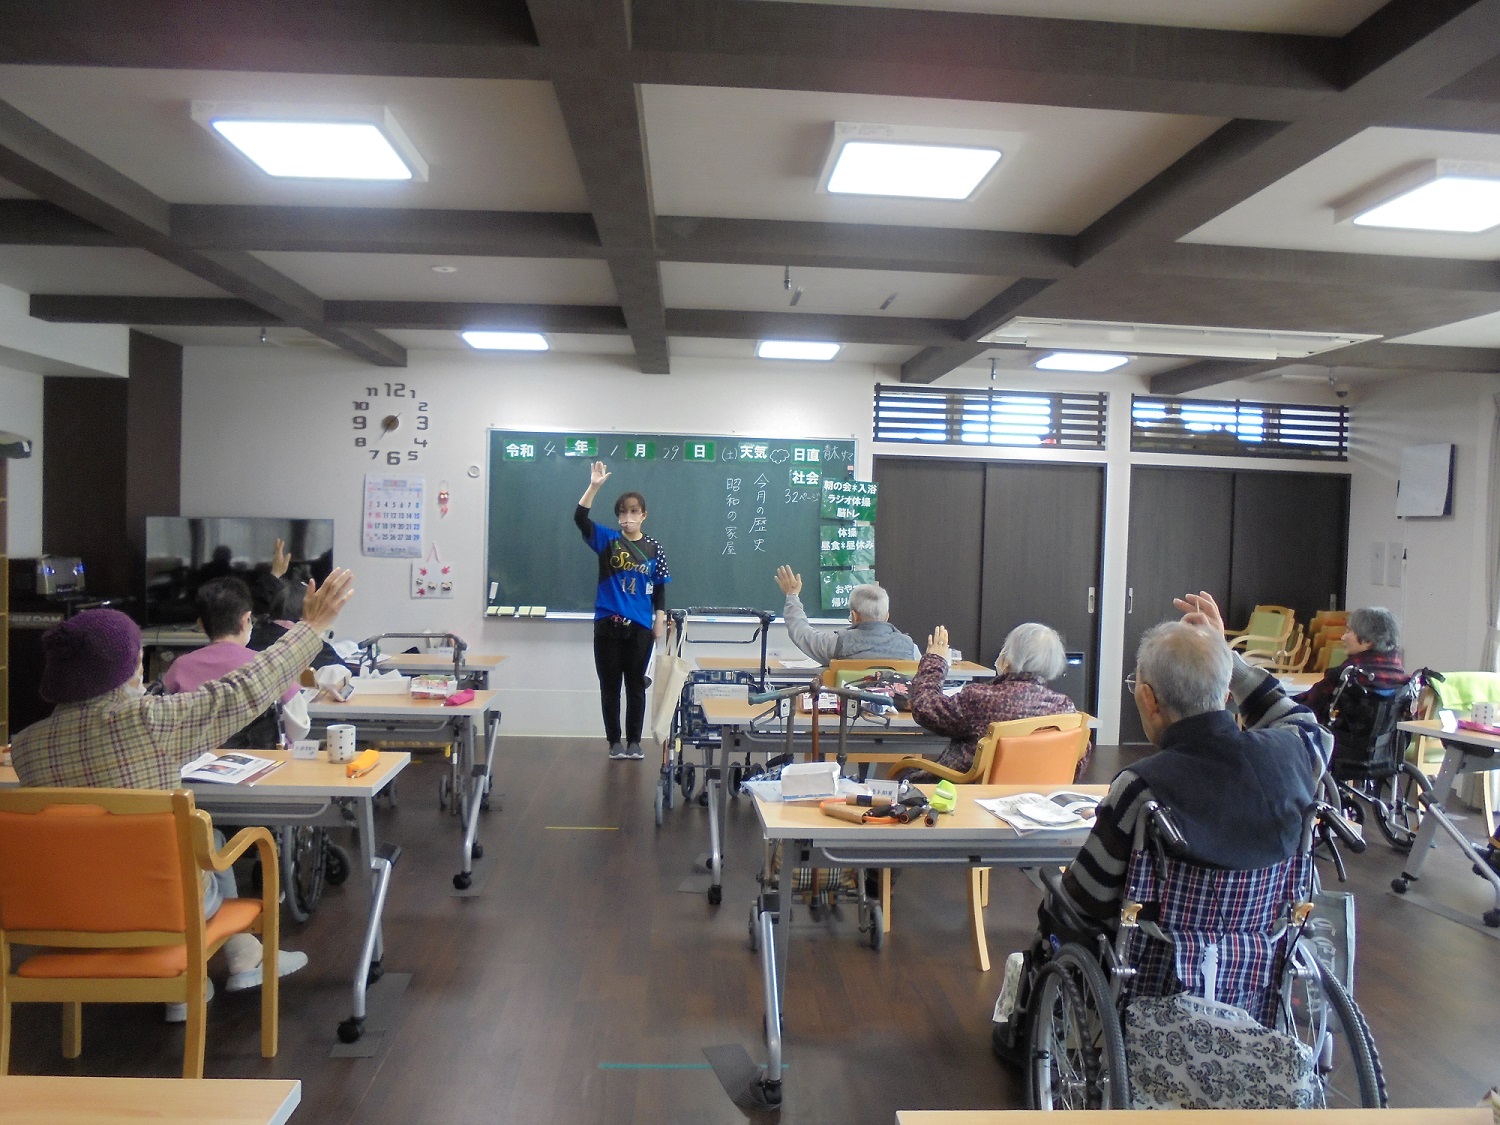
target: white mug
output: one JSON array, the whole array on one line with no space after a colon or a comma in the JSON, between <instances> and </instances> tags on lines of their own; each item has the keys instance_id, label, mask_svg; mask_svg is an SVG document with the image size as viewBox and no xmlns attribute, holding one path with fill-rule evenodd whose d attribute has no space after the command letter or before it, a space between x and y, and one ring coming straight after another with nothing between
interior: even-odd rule
<instances>
[{"instance_id":1,"label":"white mug","mask_svg":"<svg viewBox=\"0 0 1500 1125\"><path fill-rule=\"evenodd\" d=\"M349 724L332 724L327 727L326 734L327 757L331 763L348 763L356 757L356 726Z\"/></svg>"},{"instance_id":2,"label":"white mug","mask_svg":"<svg viewBox=\"0 0 1500 1125\"><path fill-rule=\"evenodd\" d=\"M1471 721L1486 726L1495 726L1500 715L1500 706L1493 702L1477 702L1472 705Z\"/></svg>"}]
</instances>

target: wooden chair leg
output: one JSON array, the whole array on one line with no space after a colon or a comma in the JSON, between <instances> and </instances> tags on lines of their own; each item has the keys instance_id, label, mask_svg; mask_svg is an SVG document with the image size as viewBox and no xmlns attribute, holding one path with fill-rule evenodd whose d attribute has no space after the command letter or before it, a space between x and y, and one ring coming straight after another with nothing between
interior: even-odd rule
<instances>
[{"instance_id":1,"label":"wooden chair leg","mask_svg":"<svg viewBox=\"0 0 1500 1125\"><path fill-rule=\"evenodd\" d=\"M988 973L990 966L985 928L984 909L981 900L981 869L971 868L969 872L969 894L972 929L979 970Z\"/></svg>"},{"instance_id":2,"label":"wooden chair leg","mask_svg":"<svg viewBox=\"0 0 1500 1125\"><path fill-rule=\"evenodd\" d=\"M980 874L981 898L981 905L987 908L989 903L990 887L990 868L982 868L978 870Z\"/></svg>"},{"instance_id":3,"label":"wooden chair leg","mask_svg":"<svg viewBox=\"0 0 1500 1125\"><path fill-rule=\"evenodd\" d=\"M883 919L883 932L890 933L892 925L891 910L892 872L889 868L881 870L880 881L880 895Z\"/></svg>"},{"instance_id":4,"label":"wooden chair leg","mask_svg":"<svg viewBox=\"0 0 1500 1125\"><path fill-rule=\"evenodd\" d=\"M64 1002L62 1006L62 1053L64 1058L71 1060L80 1057L82 1049L81 1014L82 1006L81 1002Z\"/></svg>"},{"instance_id":5,"label":"wooden chair leg","mask_svg":"<svg viewBox=\"0 0 1500 1125\"><path fill-rule=\"evenodd\" d=\"M265 943L262 970L263 978L261 1004L261 1027L262 1055L266 1058L274 1058L278 1052L279 1034L279 974L277 942L274 935Z\"/></svg>"},{"instance_id":6,"label":"wooden chair leg","mask_svg":"<svg viewBox=\"0 0 1500 1125\"><path fill-rule=\"evenodd\" d=\"M196 1001L190 997L187 1002L187 1015L185 1027L185 1038L183 1068L183 1077L189 1079L201 1079L204 1073L206 1041L207 1007L206 1000L201 994Z\"/></svg>"}]
</instances>

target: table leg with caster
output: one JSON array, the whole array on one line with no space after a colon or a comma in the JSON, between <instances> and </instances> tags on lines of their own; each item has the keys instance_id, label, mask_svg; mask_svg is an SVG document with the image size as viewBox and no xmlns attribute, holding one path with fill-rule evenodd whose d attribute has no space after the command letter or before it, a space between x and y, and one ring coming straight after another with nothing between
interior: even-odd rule
<instances>
[{"instance_id":1,"label":"table leg with caster","mask_svg":"<svg viewBox=\"0 0 1500 1125\"><path fill-rule=\"evenodd\" d=\"M1419 797L1425 805L1423 818L1401 873L1390 885L1396 894L1405 894L1410 883L1419 879L1428 852L1432 846L1440 825L1457 838L1461 838L1445 814L1444 807L1463 764L1464 754L1460 747L1452 743L1445 743L1445 753L1442 765L1429 794Z\"/></svg>"},{"instance_id":2,"label":"table leg with caster","mask_svg":"<svg viewBox=\"0 0 1500 1125\"><path fill-rule=\"evenodd\" d=\"M483 766L471 765L471 777L467 783L473 787L468 803L461 857L461 870L453 878L454 888L465 891L472 883L473 860L483 857L483 849L477 838L479 813L490 805L489 793L496 750L499 726L499 714L486 714L486 758ZM472 764L473 728L470 724L465 736L469 741L469 760Z\"/></svg>"},{"instance_id":3,"label":"table leg with caster","mask_svg":"<svg viewBox=\"0 0 1500 1125\"><path fill-rule=\"evenodd\" d=\"M727 807L721 809L720 792L722 785L720 766L714 764L714 751L710 750L711 768L706 770L705 787L711 848L709 858L709 868L711 881L707 894L709 905L719 905L722 900L723 863L724 855L724 827L723 814L727 812ZM727 753L722 738L718 752L721 756Z\"/></svg>"},{"instance_id":4,"label":"table leg with caster","mask_svg":"<svg viewBox=\"0 0 1500 1125\"><path fill-rule=\"evenodd\" d=\"M363 1035L366 1015L366 997L368 986L383 975L381 919L392 870L400 854L400 848L393 845L381 846L378 855L371 861L370 872L373 883L371 909L353 982L353 1014L338 1025L338 1037L342 1042L353 1043Z\"/></svg>"}]
</instances>

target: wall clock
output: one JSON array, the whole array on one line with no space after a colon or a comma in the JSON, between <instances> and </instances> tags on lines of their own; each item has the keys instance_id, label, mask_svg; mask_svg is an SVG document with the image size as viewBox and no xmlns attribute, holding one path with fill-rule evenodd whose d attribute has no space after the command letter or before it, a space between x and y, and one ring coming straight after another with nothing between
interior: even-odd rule
<instances>
[{"instance_id":1,"label":"wall clock","mask_svg":"<svg viewBox=\"0 0 1500 1125\"><path fill-rule=\"evenodd\" d=\"M352 419L353 445L366 460L375 465L395 467L419 461L428 448L430 433L429 403L421 399L416 388L404 382L384 382L363 387L363 395L353 401Z\"/></svg>"}]
</instances>

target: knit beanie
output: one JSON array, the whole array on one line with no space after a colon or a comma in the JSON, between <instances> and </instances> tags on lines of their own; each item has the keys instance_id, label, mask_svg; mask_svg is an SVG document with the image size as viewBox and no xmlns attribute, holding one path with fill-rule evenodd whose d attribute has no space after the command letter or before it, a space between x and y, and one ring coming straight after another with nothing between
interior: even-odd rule
<instances>
[{"instance_id":1,"label":"knit beanie","mask_svg":"<svg viewBox=\"0 0 1500 1125\"><path fill-rule=\"evenodd\" d=\"M102 608L84 611L47 631L42 638L44 665L40 686L40 695L49 702L66 703L86 700L109 692L127 682L136 672L141 656L141 632L136 623L125 613L112 609Z\"/></svg>"}]
</instances>

